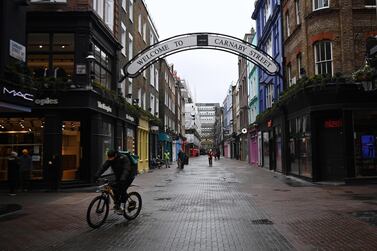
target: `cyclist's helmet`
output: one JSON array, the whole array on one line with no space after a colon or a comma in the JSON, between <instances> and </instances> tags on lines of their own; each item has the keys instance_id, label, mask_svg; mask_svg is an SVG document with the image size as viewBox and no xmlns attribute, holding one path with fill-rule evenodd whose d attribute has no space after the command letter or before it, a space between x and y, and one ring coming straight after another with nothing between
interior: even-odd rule
<instances>
[{"instance_id":1,"label":"cyclist's helmet","mask_svg":"<svg viewBox=\"0 0 377 251\"><path fill-rule=\"evenodd\" d=\"M107 151L107 156L110 158L115 157L117 152L115 150L111 149Z\"/></svg>"}]
</instances>

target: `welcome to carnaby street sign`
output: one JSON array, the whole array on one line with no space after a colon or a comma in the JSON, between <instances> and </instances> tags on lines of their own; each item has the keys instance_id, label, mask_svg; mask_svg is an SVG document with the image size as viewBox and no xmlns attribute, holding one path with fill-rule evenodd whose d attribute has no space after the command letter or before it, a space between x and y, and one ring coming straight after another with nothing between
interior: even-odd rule
<instances>
[{"instance_id":1,"label":"welcome to carnaby street sign","mask_svg":"<svg viewBox=\"0 0 377 251\"><path fill-rule=\"evenodd\" d=\"M253 45L243 40L228 35L213 33L191 33L189 34L185 34L172 37L150 46L138 54L123 67L125 77L136 77L149 66L158 60L167 56L173 54L183 51L194 49L211 49L224 51L241 56L261 67L267 74L274 75L279 74L279 66L276 61L264 52L258 49Z\"/></svg>"}]
</instances>

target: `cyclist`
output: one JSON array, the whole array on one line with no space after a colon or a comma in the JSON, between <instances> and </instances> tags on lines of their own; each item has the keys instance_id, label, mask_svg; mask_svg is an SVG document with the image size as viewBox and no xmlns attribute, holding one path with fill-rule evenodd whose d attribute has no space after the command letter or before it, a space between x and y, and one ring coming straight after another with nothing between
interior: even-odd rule
<instances>
[{"instance_id":1,"label":"cyclist","mask_svg":"<svg viewBox=\"0 0 377 251\"><path fill-rule=\"evenodd\" d=\"M131 163L128 157L114 150L108 150L107 155L108 159L104 162L103 166L99 169L96 175L97 180L110 166L114 172L115 178L115 183L116 184L112 185L114 194L114 210L119 214L123 214L123 210L120 205L127 200L127 190L133 181L136 175L137 170L131 166Z\"/></svg>"}]
</instances>

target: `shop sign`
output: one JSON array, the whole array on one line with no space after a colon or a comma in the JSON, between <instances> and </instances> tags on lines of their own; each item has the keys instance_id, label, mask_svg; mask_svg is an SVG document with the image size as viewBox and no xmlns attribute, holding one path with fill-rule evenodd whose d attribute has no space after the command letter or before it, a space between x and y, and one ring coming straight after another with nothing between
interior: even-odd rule
<instances>
[{"instance_id":1,"label":"shop sign","mask_svg":"<svg viewBox=\"0 0 377 251\"><path fill-rule=\"evenodd\" d=\"M76 75L85 75L86 73L86 65L84 64L77 64L76 67Z\"/></svg>"},{"instance_id":2,"label":"shop sign","mask_svg":"<svg viewBox=\"0 0 377 251\"><path fill-rule=\"evenodd\" d=\"M324 123L324 127L327 128L338 128L342 127L342 120L340 119L336 119L338 120L326 120Z\"/></svg>"},{"instance_id":3,"label":"shop sign","mask_svg":"<svg viewBox=\"0 0 377 251\"><path fill-rule=\"evenodd\" d=\"M9 53L10 56L23 62L25 62L25 57L26 53L25 46L22 45L12 40L10 40Z\"/></svg>"},{"instance_id":4,"label":"shop sign","mask_svg":"<svg viewBox=\"0 0 377 251\"><path fill-rule=\"evenodd\" d=\"M35 100L35 104L42 105L40 106L47 105L54 105L59 103L58 100L59 99L50 99L48 96L47 98L41 99L37 99Z\"/></svg>"},{"instance_id":5,"label":"shop sign","mask_svg":"<svg viewBox=\"0 0 377 251\"><path fill-rule=\"evenodd\" d=\"M97 101L97 104L98 108L105 110L105 111L110 113L112 112L112 108L109 106L99 101Z\"/></svg>"},{"instance_id":6,"label":"shop sign","mask_svg":"<svg viewBox=\"0 0 377 251\"><path fill-rule=\"evenodd\" d=\"M127 114L126 115L126 119L130 121L135 122L135 118Z\"/></svg>"},{"instance_id":7,"label":"shop sign","mask_svg":"<svg viewBox=\"0 0 377 251\"><path fill-rule=\"evenodd\" d=\"M157 126L151 126L151 131L157 132L159 129L159 127Z\"/></svg>"},{"instance_id":8,"label":"shop sign","mask_svg":"<svg viewBox=\"0 0 377 251\"><path fill-rule=\"evenodd\" d=\"M14 97L18 97L22 99L30 101L34 101L33 96L34 98L34 95L29 93L24 93L20 91L18 91L14 89L9 89L5 87L3 87L3 92L1 92L5 95L10 95Z\"/></svg>"},{"instance_id":9,"label":"shop sign","mask_svg":"<svg viewBox=\"0 0 377 251\"><path fill-rule=\"evenodd\" d=\"M272 121L273 120L268 120L267 123L267 127L270 128L271 128L273 124Z\"/></svg>"}]
</instances>

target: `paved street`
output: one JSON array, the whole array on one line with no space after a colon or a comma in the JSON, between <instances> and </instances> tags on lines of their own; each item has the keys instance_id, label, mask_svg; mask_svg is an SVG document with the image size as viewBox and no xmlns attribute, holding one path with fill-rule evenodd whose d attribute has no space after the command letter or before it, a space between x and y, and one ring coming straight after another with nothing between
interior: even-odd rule
<instances>
[{"instance_id":1,"label":"paved street","mask_svg":"<svg viewBox=\"0 0 377 251\"><path fill-rule=\"evenodd\" d=\"M155 170L137 177L131 190L135 190L141 193L143 200L143 206L140 216L132 222L111 212L105 225L93 231L86 223L85 216L88 204L95 195L94 188L78 189L56 193L34 192L24 193L10 198L2 192L0 196L1 203L17 203L23 206L22 210L11 215L0 217L0 250L375 250L377 246L376 216L377 208L377 185L354 186L324 185L308 183L265 170L248 166L246 163L222 158L209 167L205 155L198 158L190 158L190 164L182 171L177 169L175 164L169 169Z\"/></svg>"}]
</instances>

